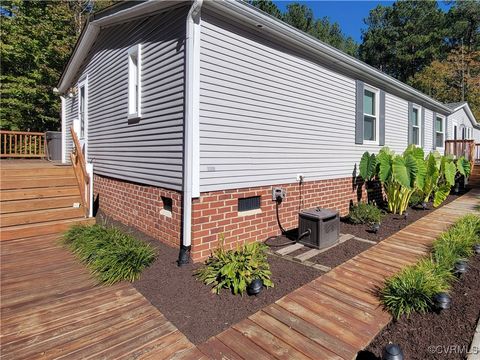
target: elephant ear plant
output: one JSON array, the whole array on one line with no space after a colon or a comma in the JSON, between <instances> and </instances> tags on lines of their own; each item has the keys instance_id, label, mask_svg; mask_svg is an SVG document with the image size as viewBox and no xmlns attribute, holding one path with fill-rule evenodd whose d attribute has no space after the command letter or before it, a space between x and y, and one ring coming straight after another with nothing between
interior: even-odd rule
<instances>
[{"instance_id":1,"label":"elephant ear plant","mask_svg":"<svg viewBox=\"0 0 480 360\"><path fill-rule=\"evenodd\" d=\"M430 153L426 158L423 149L410 145L401 155L397 155L387 147L382 148L376 156L367 152L363 154L360 164L360 174L366 182L376 177L382 183L388 202L388 210L395 214L403 214L407 208L412 195L416 193L423 197L424 202L428 202L433 195L434 207L438 206L445 200L454 184L457 171L461 173L469 173L470 167L466 165L466 159L460 158L455 165L453 158L446 156L441 156L438 152Z\"/></svg>"}]
</instances>

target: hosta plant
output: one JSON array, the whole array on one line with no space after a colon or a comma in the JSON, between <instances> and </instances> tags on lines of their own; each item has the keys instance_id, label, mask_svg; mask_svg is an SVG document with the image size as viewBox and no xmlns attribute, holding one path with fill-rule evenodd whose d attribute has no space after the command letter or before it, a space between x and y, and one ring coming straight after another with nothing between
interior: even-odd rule
<instances>
[{"instance_id":1,"label":"hosta plant","mask_svg":"<svg viewBox=\"0 0 480 360\"><path fill-rule=\"evenodd\" d=\"M212 292L218 294L223 288L231 290L235 294L243 294L250 282L256 279L261 279L265 287L273 287L274 285L270 278L271 273L266 253L267 247L265 244L256 242L243 245L235 250L225 250L223 236L220 241L220 245L206 261L205 266L199 269L196 274L199 279L207 285L212 285Z\"/></svg>"}]
</instances>

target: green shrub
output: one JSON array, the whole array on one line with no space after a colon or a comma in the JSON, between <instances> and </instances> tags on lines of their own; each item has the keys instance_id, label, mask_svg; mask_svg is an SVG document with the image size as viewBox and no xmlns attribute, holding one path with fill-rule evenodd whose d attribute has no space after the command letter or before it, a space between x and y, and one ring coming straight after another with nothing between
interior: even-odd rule
<instances>
[{"instance_id":1,"label":"green shrub","mask_svg":"<svg viewBox=\"0 0 480 360\"><path fill-rule=\"evenodd\" d=\"M108 284L112 284L122 280L133 281L139 277L142 271L154 261L155 257L155 252L151 246L113 227L107 227L96 224L91 226L77 225L72 227L64 234L63 241L66 246L71 249L80 260L85 263L101 282Z\"/></svg>"},{"instance_id":2,"label":"green shrub","mask_svg":"<svg viewBox=\"0 0 480 360\"><path fill-rule=\"evenodd\" d=\"M411 195L409 202L409 206L412 207L420 205L423 203L424 199L422 195L418 190Z\"/></svg>"},{"instance_id":3,"label":"green shrub","mask_svg":"<svg viewBox=\"0 0 480 360\"><path fill-rule=\"evenodd\" d=\"M454 278L453 269L455 262L461 259L466 259L473 254L473 245L480 241L480 217L475 215L468 215L463 217L448 230L440 235L433 245L433 249L431 258L422 259L417 263L408 267L386 280L385 285L380 292L380 300L396 319L403 315L409 316L413 312L425 313L433 304L433 298L437 293L448 291Z\"/></svg>"},{"instance_id":4,"label":"green shrub","mask_svg":"<svg viewBox=\"0 0 480 360\"><path fill-rule=\"evenodd\" d=\"M385 286L381 291L380 296L383 304L392 314L396 319L405 314L408 318L412 312L417 312L424 313L429 310L432 305L432 300L436 293L448 291L449 287L449 281L451 278L451 272L440 270L436 267L436 264L429 259L425 259L416 264L405 268L401 272L386 280Z\"/></svg>"},{"instance_id":5,"label":"green shrub","mask_svg":"<svg viewBox=\"0 0 480 360\"><path fill-rule=\"evenodd\" d=\"M207 285L213 285L212 292L218 294L222 288L230 289L235 294L243 294L249 283L255 279L261 279L266 287L272 287L274 286L270 278L271 273L269 267L266 254L267 246L262 243L254 243L246 244L234 250L225 251L223 244L223 237L219 246L206 261L205 266L196 272L197 277Z\"/></svg>"},{"instance_id":6,"label":"green shrub","mask_svg":"<svg viewBox=\"0 0 480 360\"><path fill-rule=\"evenodd\" d=\"M379 208L374 205L368 203L360 202L358 204L351 206L348 217L349 221L355 224L378 223L380 223L383 216L382 212Z\"/></svg>"}]
</instances>

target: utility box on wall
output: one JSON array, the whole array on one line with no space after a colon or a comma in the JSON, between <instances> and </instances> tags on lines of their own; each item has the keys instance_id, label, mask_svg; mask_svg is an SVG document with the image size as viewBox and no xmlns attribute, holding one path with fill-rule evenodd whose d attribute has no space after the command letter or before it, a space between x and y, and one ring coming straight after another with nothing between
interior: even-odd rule
<instances>
[{"instance_id":1,"label":"utility box on wall","mask_svg":"<svg viewBox=\"0 0 480 360\"><path fill-rule=\"evenodd\" d=\"M320 249L326 248L331 246L338 242L340 220L339 213L334 211L317 207L317 208L308 209L304 210L299 213L299 235L303 234L310 229L310 234L302 237L299 242L304 245L315 248Z\"/></svg>"}]
</instances>

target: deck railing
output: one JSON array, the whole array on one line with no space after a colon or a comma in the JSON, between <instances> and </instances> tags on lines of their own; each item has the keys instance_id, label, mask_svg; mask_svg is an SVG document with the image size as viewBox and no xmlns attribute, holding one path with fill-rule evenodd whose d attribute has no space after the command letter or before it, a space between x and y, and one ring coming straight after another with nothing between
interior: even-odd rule
<instances>
[{"instance_id":1,"label":"deck railing","mask_svg":"<svg viewBox=\"0 0 480 360\"><path fill-rule=\"evenodd\" d=\"M85 158L77 135L71 126L70 130L73 142L73 149L70 155L73 168L76 176L80 191L82 200L82 204L85 210L85 216L88 217L90 216L91 197L90 190L90 177L87 171Z\"/></svg>"},{"instance_id":2,"label":"deck railing","mask_svg":"<svg viewBox=\"0 0 480 360\"><path fill-rule=\"evenodd\" d=\"M28 132L12 131L0 130L0 157L5 158L45 158L47 154L46 138L45 133L37 132Z\"/></svg>"},{"instance_id":3,"label":"deck railing","mask_svg":"<svg viewBox=\"0 0 480 360\"><path fill-rule=\"evenodd\" d=\"M475 140L445 140L445 155L452 155L458 158L464 156L471 164L472 171L475 164L475 161L477 157Z\"/></svg>"}]
</instances>

